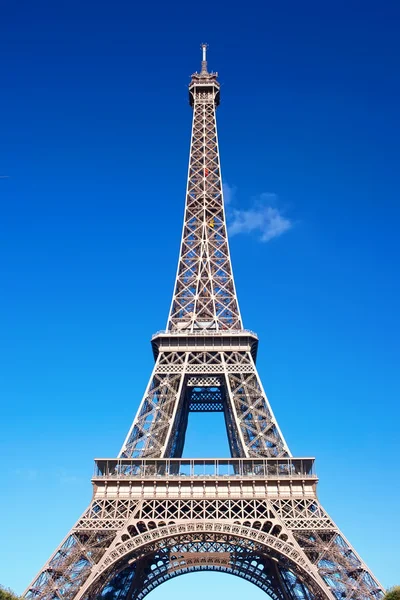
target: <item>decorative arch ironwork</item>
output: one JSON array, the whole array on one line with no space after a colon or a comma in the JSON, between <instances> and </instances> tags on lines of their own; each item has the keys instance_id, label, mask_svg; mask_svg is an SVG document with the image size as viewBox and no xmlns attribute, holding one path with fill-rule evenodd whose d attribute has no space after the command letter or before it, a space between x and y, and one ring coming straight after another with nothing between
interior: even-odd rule
<instances>
[{"instance_id":1,"label":"decorative arch ironwork","mask_svg":"<svg viewBox=\"0 0 400 600\"><path fill-rule=\"evenodd\" d=\"M210 524L206 522L168 525L136 535L129 536L125 532L125 540L120 539L104 561L99 561L94 575L82 587L75 599L94 600L140 600L162 583L174 577L196 571L213 570L227 573L244 578L261 588L275 600L287 600L294 597L305 600L331 598L328 588L315 569L311 568L300 548L294 543L239 524L218 522Z\"/></svg>"}]
</instances>

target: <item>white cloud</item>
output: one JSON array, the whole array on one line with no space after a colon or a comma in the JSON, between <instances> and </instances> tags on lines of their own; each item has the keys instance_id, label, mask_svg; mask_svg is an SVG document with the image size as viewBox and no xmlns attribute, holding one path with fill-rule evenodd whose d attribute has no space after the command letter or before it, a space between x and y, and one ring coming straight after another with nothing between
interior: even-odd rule
<instances>
[{"instance_id":1,"label":"white cloud","mask_svg":"<svg viewBox=\"0 0 400 600\"><path fill-rule=\"evenodd\" d=\"M225 207L227 207L234 201L236 194L237 189L236 186L231 186L227 183L223 183L223 191L224 201Z\"/></svg>"},{"instance_id":2,"label":"white cloud","mask_svg":"<svg viewBox=\"0 0 400 600\"><path fill-rule=\"evenodd\" d=\"M262 242L266 242L281 235L293 227L293 222L282 213L276 206L277 199L274 194L264 193L253 199L252 205L246 210L238 209L231 205L234 201L236 192L236 187L224 183L224 196L227 214L228 227L230 235L258 233Z\"/></svg>"}]
</instances>

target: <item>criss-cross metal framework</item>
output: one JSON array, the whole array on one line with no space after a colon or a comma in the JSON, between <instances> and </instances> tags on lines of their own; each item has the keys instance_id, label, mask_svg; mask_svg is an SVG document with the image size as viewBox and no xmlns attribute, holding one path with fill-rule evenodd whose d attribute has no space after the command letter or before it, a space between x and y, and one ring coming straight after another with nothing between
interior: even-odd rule
<instances>
[{"instance_id":1,"label":"criss-cross metal framework","mask_svg":"<svg viewBox=\"0 0 400 600\"><path fill-rule=\"evenodd\" d=\"M220 88L216 73L207 73L207 62L203 59L201 74L194 73L189 89L189 98L193 111L193 118L185 212L179 261L167 329L174 332L183 331L187 332L241 330L242 324L235 289L231 265L225 219L216 120L216 110L220 97Z\"/></svg>"},{"instance_id":2,"label":"criss-cross metal framework","mask_svg":"<svg viewBox=\"0 0 400 600\"><path fill-rule=\"evenodd\" d=\"M260 587L274 600L382 599L383 589L319 503L316 492L317 479L311 458L293 458L278 426L256 369L257 334L243 328L232 273L225 220L215 112L221 98L217 74L208 72L204 45L201 72L193 74L189 88L193 119L185 214L176 281L166 330L152 336L155 365L139 409L117 458L95 460L93 501L26 591L25 598L49 600L139 600L167 579L197 571L212 570L242 577ZM189 412L223 412L231 453L230 459L181 459Z\"/></svg>"}]
</instances>

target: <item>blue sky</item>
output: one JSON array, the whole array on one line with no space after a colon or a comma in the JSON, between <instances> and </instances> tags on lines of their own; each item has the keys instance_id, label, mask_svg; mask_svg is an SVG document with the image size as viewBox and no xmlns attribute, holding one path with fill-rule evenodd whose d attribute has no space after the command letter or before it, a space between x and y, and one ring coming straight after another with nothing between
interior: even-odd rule
<instances>
[{"instance_id":1,"label":"blue sky","mask_svg":"<svg viewBox=\"0 0 400 600\"><path fill-rule=\"evenodd\" d=\"M184 201L191 118L186 89L190 74L199 67L201 41L209 42L209 67L220 72L222 102L218 114L223 176L228 192L232 259L244 324L260 334L258 367L276 416L294 455L316 455L320 500L385 587L399 582L399 344L399 92L399 5L395 2L249 2L242 6L226 2L208 3L55 2L40 1L33 3L2 3L0 23L1 81L0 114L0 270L1 276L0 385L2 429L0 448L2 459L0 582L21 593L90 501L93 457L117 455L142 395L152 368L151 333L165 327L176 268ZM153 599L201 592L214 599L228 593L232 599L260 593L248 583L214 573L178 578L153 592ZM191 417L185 455L225 455L228 449L219 418Z\"/></svg>"}]
</instances>

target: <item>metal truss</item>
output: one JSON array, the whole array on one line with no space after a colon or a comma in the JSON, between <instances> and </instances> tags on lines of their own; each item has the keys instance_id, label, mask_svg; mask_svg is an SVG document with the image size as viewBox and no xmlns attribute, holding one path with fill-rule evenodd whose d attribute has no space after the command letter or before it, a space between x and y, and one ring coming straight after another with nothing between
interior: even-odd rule
<instances>
[{"instance_id":1,"label":"metal truss","mask_svg":"<svg viewBox=\"0 0 400 600\"><path fill-rule=\"evenodd\" d=\"M190 101L193 107L193 118L185 212L180 253L174 293L167 326L167 330L190 331L207 330L214 331L231 329L238 330L242 328L240 314L233 277L227 236L219 155L216 119L216 107L219 102L220 89L216 73L208 73L204 64L201 73L192 75L192 81L189 87Z\"/></svg>"},{"instance_id":2,"label":"metal truss","mask_svg":"<svg viewBox=\"0 0 400 600\"><path fill-rule=\"evenodd\" d=\"M274 600L288 600L293 592L293 583L296 587L296 597L311 600L312 597L307 588L299 581L295 575L273 560L252 551L247 551L237 546L233 541L229 542L213 541L204 539L193 542L176 544L172 549L165 548L137 564L127 567L115 576L102 591L101 598L116 597L125 600L133 599L140 600L159 585L177 576L200 571L214 571L238 576L254 584L264 591Z\"/></svg>"},{"instance_id":3,"label":"metal truss","mask_svg":"<svg viewBox=\"0 0 400 600\"><path fill-rule=\"evenodd\" d=\"M153 588L165 579L151 577L153 555L164 552L164 574L174 572L177 565L183 572L190 572L198 565L207 568L218 566L233 574L248 578L250 564L237 558L258 556L264 572L255 571L250 580L278 598L285 597L275 573L269 566L274 561L279 571L290 571L297 587L310 590L311 597L326 598L328 590L315 569L307 567L307 563L299 547L292 548L295 542L288 543L277 537L278 527L271 535L253 530L249 526L213 521L208 522L167 524L161 521L140 521L124 529L124 533L116 535L112 544L104 550L103 557L95 563L88 560L91 546L78 542L84 553L79 553L74 543L70 543L70 554L63 554L63 562L52 560L27 593L28 598L43 598L47 600L58 598L92 599L112 589L120 593L121 571L136 571L144 567ZM144 588L145 580L135 578L136 595L148 593ZM195 552L195 557L186 556L186 563L176 564L176 556L183 552L187 554ZM211 552L229 554L219 557L198 554ZM75 534L74 540L79 539L82 535Z\"/></svg>"},{"instance_id":4,"label":"metal truss","mask_svg":"<svg viewBox=\"0 0 400 600\"><path fill-rule=\"evenodd\" d=\"M211 343L209 350L192 352L190 345L185 351L175 352L160 352L148 386L134 422L120 453L124 457L149 457L180 456L183 448L187 424L188 412L194 410L220 410L224 412L227 432L233 456L254 456L277 457L289 455L289 451L278 426L261 383L250 351L246 347L242 350L229 352L215 351Z\"/></svg>"},{"instance_id":5,"label":"metal truss","mask_svg":"<svg viewBox=\"0 0 400 600\"><path fill-rule=\"evenodd\" d=\"M93 480L93 498L88 508L24 594L28 600L142 600L153 588L174 577L198 571L211 570L242 577L265 591L274 600L381 600L384 591L318 501L313 459L292 457L275 418L256 369L258 338L253 332L243 329L233 280L224 213L215 111L219 101L220 89L216 73L208 73L204 46L202 70L192 76L189 91L193 120L185 214L176 283L166 330L152 336L155 367L135 418L117 458L97 460ZM181 459L189 412L223 412L231 453L230 459Z\"/></svg>"},{"instance_id":6,"label":"metal truss","mask_svg":"<svg viewBox=\"0 0 400 600\"><path fill-rule=\"evenodd\" d=\"M351 598L363 600L382 597L382 589L323 508L316 497L316 476L310 467L312 459L247 459L231 459L232 475L224 476L215 468L214 475L197 475L196 468L188 475L181 475L185 460L115 459L98 461L100 467L93 478L95 493L91 504L27 593L27 597L49 599L140 598L169 578L199 570L212 569L246 578L263 589L273 598L289 600L299 598ZM223 471L225 461L218 459L218 468ZM202 460L193 459L193 465L201 466ZM134 469L141 465L140 474Z\"/></svg>"}]
</instances>

